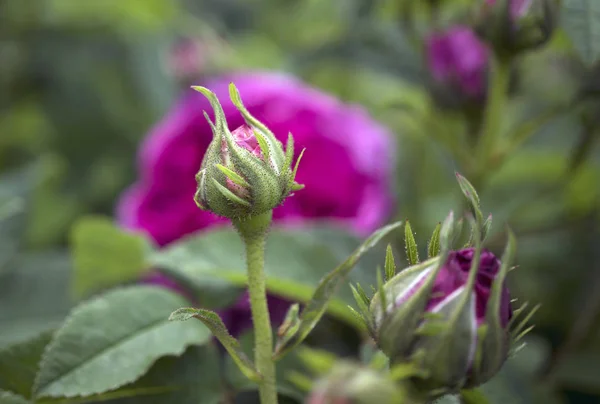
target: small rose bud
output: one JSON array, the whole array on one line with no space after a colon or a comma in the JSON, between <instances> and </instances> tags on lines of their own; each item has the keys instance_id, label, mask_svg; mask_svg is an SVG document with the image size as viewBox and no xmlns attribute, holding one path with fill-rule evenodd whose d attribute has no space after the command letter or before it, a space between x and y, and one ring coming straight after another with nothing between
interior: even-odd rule
<instances>
[{"instance_id":1,"label":"small rose bud","mask_svg":"<svg viewBox=\"0 0 600 404\"><path fill-rule=\"evenodd\" d=\"M313 391L306 400L306 404L395 404L401 402L407 402L403 400L404 395L401 389L386 375L380 373L372 369L364 367L348 362L338 362L327 376L317 382Z\"/></svg>"},{"instance_id":2,"label":"small rose bud","mask_svg":"<svg viewBox=\"0 0 600 404\"><path fill-rule=\"evenodd\" d=\"M484 97L486 93L489 52L486 46L468 26L455 26L445 31L431 33L426 40L426 47L427 63L432 81L431 89L435 100L442 106L460 106L466 103L480 103Z\"/></svg>"},{"instance_id":3,"label":"small rose bud","mask_svg":"<svg viewBox=\"0 0 600 404\"><path fill-rule=\"evenodd\" d=\"M296 163L295 168L291 167L294 149L293 138L289 134L286 151L268 128L249 113L244 106L235 86L231 84L230 95L233 102L244 117L246 124L231 132L228 128L225 116L221 106L215 95L204 87L192 87L208 98L215 113L215 123L206 116L211 126L214 136L208 148L196 178L198 187L194 199L200 208L231 219L238 219L264 213L279 205L293 191L304 187L294 181L300 158Z\"/></svg>"},{"instance_id":4,"label":"small rose bud","mask_svg":"<svg viewBox=\"0 0 600 404\"><path fill-rule=\"evenodd\" d=\"M492 44L498 55L505 56L511 56L527 50L538 48L548 42L551 37L556 25L557 15L557 4L555 0L485 0L479 12L477 31Z\"/></svg>"},{"instance_id":5,"label":"small rose bud","mask_svg":"<svg viewBox=\"0 0 600 404\"><path fill-rule=\"evenodd\" d=\"M472 247L458 251L450 252L444 264L440 266L437 257L403 270L383 285L384 298L378 291L372 299L370 308L373 318L374 336L381 350L394 362L415 362L424 371L423 384L427 391L437 389L452 391L465 387L474 387L488 380L500 369L507 357L511 340L508 327L512 314L509 292L504 282L506 271L500 272L501 264L494 254L484 249L480 255L478 265L473 267L476 254ZM491 292L496 282L502 282L496 296Z\"/></svg>"}]
</instances>

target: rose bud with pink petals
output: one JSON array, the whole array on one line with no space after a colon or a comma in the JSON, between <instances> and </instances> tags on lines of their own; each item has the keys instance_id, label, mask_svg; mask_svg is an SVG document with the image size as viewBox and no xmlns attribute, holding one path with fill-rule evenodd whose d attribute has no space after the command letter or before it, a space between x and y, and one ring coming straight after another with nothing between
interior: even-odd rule
<instances>
[{"instance_id":1,"label":"rose bud with pink petals","mask_svg":"<svg viewBox=\"0 0 600 404\"><path fill-rule=\"evenodd\" d=\"M504 280L507 269L490 251L483 249L475 266L475 248L467 248L459 251L451 251L441 266L439 256L405 269L386 282L381 292L376 293L370 303L372 333L382 351L394 362L413 362L422 368L427 377L423 381L425 391L436 390L450 392L462 388L474 387L487 381L500 369L508 355L511 339L508 327L512 312L509 292Z\"/></svg>"},{"instance_id":2,"label":"rose bud with pink petals","mask_svg":"<svg viewBox=\"0 0 600 404\"><path fill-rule=\"evenodd\" d=\"M442 106L461 106L466 103L481 103L486 93L489 58L489 52L487 47L468 26L455 26L445 31L431 33L426 39L426 47L427 63L432 80L432 92L436 101Z\"/></svg>"},{"instance_id":3,"label":"rose bud with pink petals","mask_svg":"<svg viewBox=\"0 0 600 404\"><path fill-rule=\"evenodd\" d=\"M197 189L194 200L199 208L230 219L241 220L266 213L282 203L294 191L301 190L304 186L295 182L295 178L302 153L293 166L294 146L293 136L289 133L285 152L282 144L269 129L245 108L235 85L230 83L230 98L247 123L230 133L222 106L214 93L205 87L192 87L208 98L214 111L214 123L205 111L205 117L209 121L213 134L213 138L203 159L200 169L196 175Z\"/></svg>"}]
</instances>

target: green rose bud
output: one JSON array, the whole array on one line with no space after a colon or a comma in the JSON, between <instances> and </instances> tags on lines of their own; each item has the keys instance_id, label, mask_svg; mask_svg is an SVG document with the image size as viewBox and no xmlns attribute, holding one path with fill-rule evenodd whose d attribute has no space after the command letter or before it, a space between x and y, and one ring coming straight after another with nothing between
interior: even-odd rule
<instances>
[{"instance_id":1,"label":"green rose bud","mask_svg":"<svg viewBox=\"0 0 600 404\"><path fill-rule=\"evenodd\" d=\"M231 132L228 127L223 109L214 93L203 87L191 87L203 94L210 102L215 114L214 124L205 112L206 117L213 131L213 139L208 148L199 171L196 176L198 186L194 199L198 207L231 219L239 219L262 214L281 204L292 192L304 188L294 181L301 155L292 170L294 147L292 135L289 135L285 152L282 145L268 128L250 114L243 104L238 91L232 82L230 86L230 98L243 116L246 124Z\"/></svg>"},{"instance_id":2,"label":"green rose bud","mask_svg":"<svg viewBox=\"0 0 600 404\"><path fill-rule=\"evenodd\" d=\"M437 257L405 269L390 279L373 297L370 303L371 321L371 331L381 350L395 363L412 362L421 369L423 376L417 384L422 391L445 393L476 386L485 382L497 373L507 358L512 340L508 325L513 316L508 289L504 281L509 266L503 265L490 251L467 248L459 251L451 251L443 262Z\"/></svg>"}]
</instances>

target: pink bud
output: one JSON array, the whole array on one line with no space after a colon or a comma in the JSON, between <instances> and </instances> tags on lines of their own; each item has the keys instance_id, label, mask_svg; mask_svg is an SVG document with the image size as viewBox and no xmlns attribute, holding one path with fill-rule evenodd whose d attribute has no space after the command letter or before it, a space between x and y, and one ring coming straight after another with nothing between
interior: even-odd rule
<instances>
[{"instance_id":1,"label":"pink bud","mask_svg":"<svg viewBox=\"0 0 600 404\"><path fill-rule=\"evenodd\" d=\"M468 26L455 26L443 32L436 32L429 35L426 42L426 48L430 73L435 81L452 88L456 87L459 92L471 98L481 98L485 94L486 86L486 76L489 54L486 46Z\"/></svg>"},{"instance_id":2,"label":"pink bud","mask_svg":"<svg viewBox=\"0 0 600 404\"><path fill-rule=\"evenodd\" d=\"M232 133L233 137L237 145L247 150L257 157L261 159L263 158L261 149L252 128L246 125L242 125L236 129Z\"/></svg>"}]
</instances>

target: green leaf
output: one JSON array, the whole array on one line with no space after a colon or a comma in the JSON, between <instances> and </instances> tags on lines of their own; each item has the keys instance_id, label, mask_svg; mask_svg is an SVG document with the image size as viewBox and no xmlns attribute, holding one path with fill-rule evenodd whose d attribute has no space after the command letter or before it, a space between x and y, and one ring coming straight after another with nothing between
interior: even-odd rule
<instances>
[{"instance_id":1,"label":"green leaf","mask_svg":"<svg viewBox=\"0 0 600 404\"><path fill-rule=\"evenodd\" d=\"M44 399L36 402L42 404L84 404L97 403L120 404L162 404L166 403L189 404L218 404L223 394L221 381L220 366L220 353L214 344L206 344L199 347L189 347L182 356L177 357L171 356L160 358L145 375L136 382L123 386L116 390L84 397L72 398Z\"/></svg>"},{"instance_id":2,"label":"green leaf","mask_svg":"<svg viewBox=\"0 0 600 404\"><path fill-rule=\"evenodd\" d=\"M309 300L322 277L347 258L360 243L359 239L338 226L329 226L325 224L307 224L304 228L293 229L272 228L266 245L265 260L265 268L268 292L296 301L305 302ZM235 231L228 229L214 229L188 237L165 248L154 252L150 262L186 284L200 284L209 278L225 280L236 285L243 286L247 281L246 267L244 259L245 251L239 236ZM376 280L374 269L380 262L383 251L376 249L363 257L355 269L348 274L348 281L354 284L358 283L368 285L374 284ZM346 307L353 304L354 300L349 286L344 285L337 296L329 302L329 313L350 324L361 326Z\"/></svg>"},{"instance_id":3,"label":"green leaf","mask_svg":"<svg viewBox=\"0 0 600 404\"><path fill-rule=\"evenodd\" d=\"M305 307L301 315L300 324L297 334L283 338L278 340L275 350L275 357L280 358L288 351L301 343L308 335L316 325L325 312L329 301L333 296L341 282L353 268L362 255L375 246L378 242L392 231L401 226L403 222L396 222L396 223L386 226L376 231L359 246L345 261L330 272L322 279L314 292L312 297Z\"/></svg>"},{"instance_id":4,"label":"green leaf","mask_svg":"<svg viewBox=\"0 0 600 404\"><path fill-rule=\"evenodd\" d=\"M186 300L170 291L148 286L137 286L109 292L83 303L74 309L62 327L57 332L45 351L34 386L34 397L73 397L90 395L109 391L136 380L145 373L158 358L167 355L180 355L189 345L206 343L210 338L210 333L202 324L194 322L187 323L169 322L168 315L176 308L186 304Z\"/></svg>"},{"instance_id":5,"label":"green leaf","mask_svg":"<svg viewBox=\"0 0 600 404\"><path fill-rule=\"evenodd\" d=\"M438 223L435 228L428 245L428 258L432 258L436 256L440 253L440 239L441 223Z\"/></svg>"},{"instance_id":6,"label":"green leaf","mask_svg":"<svg viewBox=\"0 0 600 404\"><path fill-rule=\"evenodd\" d=\"M45 332L29 340L6 347L0 350L0 389L12 392L20 395L26 398L31 398L31 392L38 369L38 365L45 348L52 338L52 332Z\"/></svg>"},{"instance_id":7,"label":"green leaf","mask_svg":"<svg viewBox=\"0 0 600 404\"><path fill-rule=\"evenodd\" d=\"M0 390L0 404L31 404L31 401L30 401L23 397L12 393L7 391L4 391Z\"/></svg>"},{"instance_id":8,"label":"green leaf","mask_svg":"<svg viewBox=\"0 0 600 404\"><path fill-rule=\"evenodd\" d=\"M74 225L71 235L71 245L75 270L73 276L73 291L76 296L80 297L89 295L100 290L140 278L140 276L147 268L145 256L150 247L147 240L140 234L127 233L121 229L109 218L91 216L81 219Z\"/></svg>"},{"instance_id":9,"label":"green leaf","mask_svg":"<svg viewBox=\"0 0 600 404\"><path fill-rule=\"evenodd\" d=\"M169 321L185 321L194 318L199 320L210 329L212 333L222 344L245 376L251 380L258 382L263 378L256 369L254 364L246 355L241 348L240 343L233 337L229 333L225 325L221 319L216 313L209 310L189 308L180 308L173 312L169 317Z\"/></svg>"},{"instance_id":10,"label":"green leaf","mask_svg":"<svg viewBox=\"0 0 600 404\"><path fill-rule=\"evenodd\" d=\"M597 60L600 55L600 3L595 0L562 0L561 24L572 40L575 47L584 61L589 65L593 64Z\"/></svg>"},{"instance_id":11,"label":"green leaf","mask_svg":"<svg viewBox=\"0 0 600 404\"><path fill-rule=\"evenodd\" d=\"M407 258L409 266L415 265L419 263L418 249L416 241L409 222L406 220L405 227L405 246Z\"/></svg>"},{"instance_id":12,"label":"green leaf","mask_svg":"<svg viewBox=\"0 0 600 404\"><path fill-rule=\"evenodd\" d=\"M206 344L202 346L188 348L182 356L176 357L171 356L160 358L144 376L134 383L124 386L117 390L101 395L100 399L86 399L85 403L96 402L111 404L164 404L168 403L185 404L220 404L224 386L221 382L221 360L219 351L214 344ZM112 395L116 398L109 401L104 400ZM70 402L64 404L76 404Z\"/></svg>"},{"instance_id":13,"label":"green leaf","mask_svg":"<svg viewBox=\"0 0 600 404\"><path fill-rule=\"evenodd\" d=\"M53 252L33 253L17 256L8 268L8 272L2 275L0 282L0 346L11 344L31 338L45 331L57 327L68 313L71 305L68 295L69 277L71 269L68 253L60 251Z\"/></svg>"}]
</instances>

